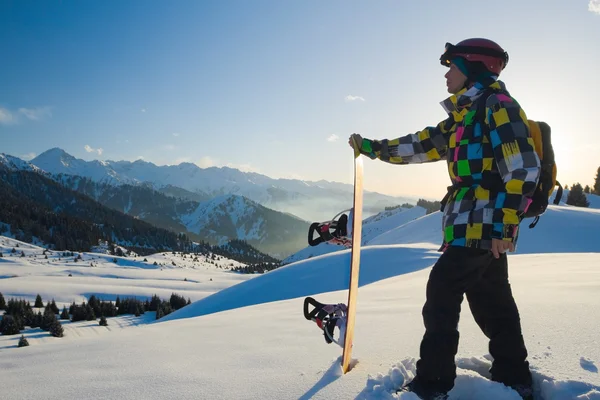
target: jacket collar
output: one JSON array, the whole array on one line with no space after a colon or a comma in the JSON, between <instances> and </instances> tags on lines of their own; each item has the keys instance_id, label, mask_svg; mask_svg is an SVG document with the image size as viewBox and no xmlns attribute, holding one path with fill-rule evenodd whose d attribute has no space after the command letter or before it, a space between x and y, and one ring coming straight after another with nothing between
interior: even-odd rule
<instances>
[{"instance_id":1,"label":"jacket collar","mask_svg":"<svg viewBox=\"0 0 600 400\"><path fill-rule=\"evenodd\" d=\"M440 103L446 112L454 117L455 121L461 121L466 113L471 107L471 106L487 89L491 89L494 91L505 91L505 84L494 76L489 81L482 83L478 82L469 88L464 88L459 92L449 97Z\"/></svg>"}]
</instances>

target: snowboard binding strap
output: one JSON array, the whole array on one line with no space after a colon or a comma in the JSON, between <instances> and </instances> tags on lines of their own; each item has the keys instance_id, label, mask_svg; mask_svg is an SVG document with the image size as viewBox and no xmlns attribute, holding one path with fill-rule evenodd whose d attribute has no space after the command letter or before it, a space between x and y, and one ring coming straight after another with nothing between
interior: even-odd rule
<instances>
[{"instance_id":1,"label":"snowboard binding strap","mask_svg":"<svg viewBox=\"0 0 600 400\"><path fill-rule=\"evenodd\" d=\"M304 303L304 315L307 320L312 320L317 324L319 328L323 330L325 341L329 344L333 342L341 346L343 342L346 325L347 311L347 307L344 303L334 304L323 304L310 297L306 297ZM339 340L334 339L334 331L337 325L340 332ZM315 307L309 312L309 306Z\"/></svg>"},{"instance_id":2,"label":"snowboard binding strap","mask_svg":"<svg viewBox=\"0 0 600 400\"><path fill-rule=\"evenodd\" d=\"M347 247L351 247L352 240L348 237L348 215L344 214L353 210L349 209L336 214L330 221L322 222L313 222L309 228L308 239L308 244L311 246L316 246L324 242L341 245ZM319 234L316 238L314 237L315 233Z\"/></svg>"}]
</instances>

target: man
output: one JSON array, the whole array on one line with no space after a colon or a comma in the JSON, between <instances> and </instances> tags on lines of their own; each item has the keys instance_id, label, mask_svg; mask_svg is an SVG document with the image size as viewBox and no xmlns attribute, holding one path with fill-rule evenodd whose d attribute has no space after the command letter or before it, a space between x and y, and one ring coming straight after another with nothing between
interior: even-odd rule
<instances>
[{"instance_id":1,"label":"man","mask_svg":"<svg viewBox=\"0 0 600 400\"><path fill-rule=\"evenodd\" d=\"M508 55L497 43L486 39L475 38L462 41L455 46L448 43L440 61L449 69L445 76L450 97L441 103L450 117L436 126L392 140L369 140L357 134L351 135L349 144L368 157L394 164L421 163L446 159L452 185L443 201L443 237L442 254L430 272L423 311L425 331L421 344L416 377L403 390L412 391L424 399L445 399L453 386L456 375L455 357L459 340L458 325L461 303L465 294L476 322L489 339L489 351L494 359L491 370L492 379L512 387L525 399L532 399L532 380L521 330L519 313L513 297L508 279L506 251L514 252L521 218L530 203L540 175L540 162L531 139L526 115L498 77L508 62Z\"/></svg>"}]
</instances>

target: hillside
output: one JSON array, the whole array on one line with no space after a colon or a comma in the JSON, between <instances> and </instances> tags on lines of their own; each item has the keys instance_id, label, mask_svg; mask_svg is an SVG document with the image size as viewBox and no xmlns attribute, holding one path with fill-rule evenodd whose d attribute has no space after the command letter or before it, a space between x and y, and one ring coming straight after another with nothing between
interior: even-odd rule
<instances>
[{"instance_id":1,"label":"hillside","mask_svg":"<svg viewBox=\"0 0 600 400\"><path fill-rule=\"evenodd\" d=\"M5 296L15 296L33 301L38 293L45 299L54 298L60 306L83 301L92 294L102 299L114 301L118 295L122 297L134 296L146 298L155 294L168 298L173 291L192 299L197 300L230 286L254 277L254 275L231 273L231 269L245 265L239 262L211 252L188 253L174 252L164 252L146 255L118 256L97 252L79 252L47 251L42 247L0 235L0 272L1 292Z\"/></svg>"},{"instance_id":2,"label":"hillside","mask_svg":"<svg viewBox=\"0 0 600 400\"><path fill-rule=\"evenodd\" d=\"M139 252L149 252L164 249L183 249L191 244L184 235L178 235L107 208L85 196L66 189L52 180L34 172L8 170L0 165L0 220L3 224L4 231L10 231L25 241L32 242L35 237L59 250L67 249L85 251L100 241L114 242Z\"/></svg>"},{"instance_id":3,"label":"hillside","mask_svg":"<svg viewBox=\"0 0 600 400\"><path fill-rule=\"evenodd\" d=\"M155 397L197 398L199 392L207 398L282 399L323 399L338 398L415 400L411 394L395 395L395 389L405 380L412 379L423 329L421 313L430 267L439 256L436 243L417 243L421 239L428 241L430 225L438 225L437 214L430 214L375 237L387 242L403 239L409 242L366 246L362 250L354 350L354 368L344 376L339 367L341 347L326 344L318 327L302 316L303 297L310 295L327 304L347 301L349 249L297 262L223 288L155 322L130 319L109 319L110 330L101 330L94 324L67 326L67 337L47 340L35 330L24 333L34 343L25 349L14 349L17 337L1 337L0 382L6 396L16 400L34 397L34 386L26 384L25 376L35 375L38 381L58 381L66 372L73 380L71 385L47 385L46 398L85 397L93 400L115 396L136 399ZM523 236L518 253L509 255L511 284L520 312L534 378L536 400L598 399L600 388L598 369L600 358L596 328L600 323L599 276L600 246L589 239L600 235L600 212L568 207L552 207L536 229L536 235ZM489 380L490 359L486 340L465 306L460 323L461 340L457 357L458 376L449 400L519 400L514 390ZM114 267L110 270L80 266L79 272L99 274L93 291L105 290L106 296L133 291L147 293L168 285L165 292L203 285L189 281L194 268L147 269ZM0 260L0 274L12 293L26 289L31 294L48 287L54 293L89 293L90 276L82 276L83 282L55 273L53 267L19 259L18 277L6 277L5 261ZM545 253L521 254L543 246ZM69 282L74 286L47 285L51 282ZM240 275L219 271L222 277ZM89 390L94 384L103 390ZM54 368L46 368L50 358ZM559 245L569 243L568 251ZM178 280L170 274L179 271ZM403 232L411 227L412 236ZM110 278L113 272L122 279ZM184 273L189 282L180 280ZM195 295L194 289L183 293Z\"/></svg>"}]
</instances>

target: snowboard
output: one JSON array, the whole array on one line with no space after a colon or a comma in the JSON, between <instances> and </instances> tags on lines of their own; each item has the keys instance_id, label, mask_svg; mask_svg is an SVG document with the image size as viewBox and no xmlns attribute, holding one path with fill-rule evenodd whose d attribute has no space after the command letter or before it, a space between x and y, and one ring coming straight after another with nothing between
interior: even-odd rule
<instances>
[{"instance_id":1,"label":"snowboard","mask_svg":"<svg viewBox=\"0 0 600 400\"><path fill-rule=\"evenodd\" d=\"M347 307L347 323L344 336L344 340L342 360L342 370L345 375L349 370L353 344L354 330L358 287L360 259L360 253L362 230L363 187L363 163L359 153L355 145L354 162L354 185L353 208L354 214L352 222L352 239L349 288Z\"/></svg>"}]
</instances>

